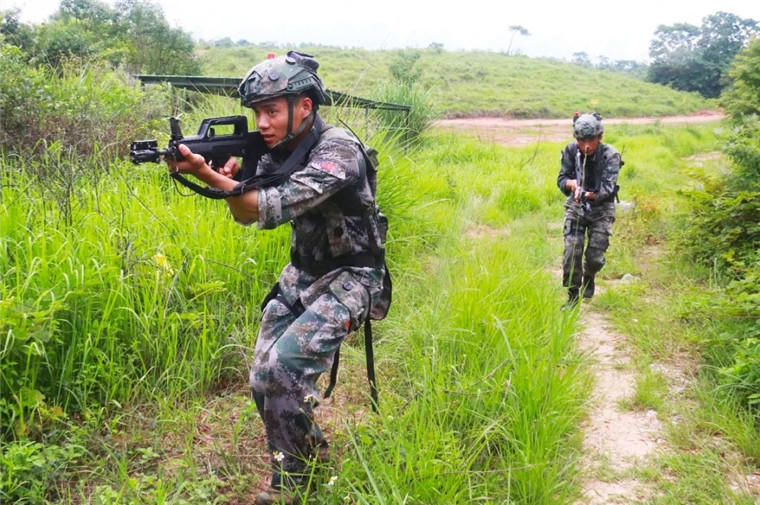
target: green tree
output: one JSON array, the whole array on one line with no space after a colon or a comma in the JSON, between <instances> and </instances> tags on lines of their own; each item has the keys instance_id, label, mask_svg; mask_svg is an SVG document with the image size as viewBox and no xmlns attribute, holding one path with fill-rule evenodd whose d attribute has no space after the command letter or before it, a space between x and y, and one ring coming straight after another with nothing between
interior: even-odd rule
<instances>
[{"instance_id":1,"label":"green tree","mask_svg":"<svg viewBox=\"0 0 760 505\"><path fill-rule=\"evenodd\" d=\"M727 111L733 118L755 115L760 116L760 38L755 38L742 53L737 56L729 72L732 83L722 98L722 102Z\"/></svg>"},{"instance_id":2,"label":"green tree","mask_svg":"<svg viewBox=\"0 0 760 505\"><path fill-rule=\"evenodd\" d=\"M650 44L649 56L653 58L647 77L649 81L671 86L682 91L696 91L709 98L718 97L727 82L727 73L730 65L736 55L749 41L752 36L760 33L760 28L755 20L742 18L730 13L718 12L704 18L700 27L684 23L680 23L669 26L660 25L655 32L655 37Z\"/></svg>"},{"instance_id":3,"label":"green tree","mask_svg":"<svg viewBox=\"0 0 760 505\"><path fill-rule=\"evenodd\" d=\"M745 49L737 55L728 72L732 82L722 97L731 125L726 134L725 152L733 163L733 170L717 182L713 182L705 192L694 191L695 204L690 212L689 225L683 235L687 247L694 258L730 279L725 288L725 296L719 297L705 309L715 311L716 322L725 323L725 330L711 340L706 341L708 354L712 356L721 390L732 394L760 419L760 303L758 288L760 281L760 38L754 38ZM734 43L744 35L736 32Z\"/></svg>"},{"instance_id":4,"label":"green tree","mask_svg":"<svg viewBox=\"0 0 760 505\"><path fill-rule=\"evenodd\" d=\"M647 65L643 63L633 60L615 60L612 65L610 69L619 72L633 75L640 78L646 74L647 69Z\"/></svg>"},{"instance_id":5,"label":"green tree","mask_svg":"<svg viewBox=\"0 0 760 505\"><path fill-rule=\"evenodd\" d=\"M58 66L71 57L83 59L93 58L109 62L112 66L120 66L133 73L199 73L200 67L194 56L194 42L189 34L178 28L172 28L166 20L162 9L151 0L122 0L112 8L99 0L61 0L58 10L48 22L33 28L32 36L27 38L35 42L23 48L33 61ZM8 22L6 30L12 31L15 24Z\"/></svg>"},{"instance_id":6,"label":"green tree","mask_svg":"<svg viewBox=\"0 0 760 505\"><path fill-rule=\"evenodd\" d=\"M589 67L593 65L587 53L585 52L574 52L573 55L572 62L579 65Z\"/></svg>"},{"instance_id":7,"label":"green tree","mask_svg":"<svg viewBox=\"0 0 760 505\"><path fill-rule=\"evenodd\" d=\"M444 49L444 45L443 43L435 42L431 42L428 47L429 50L437 54L443 53Z\"/></svg>"},{"instance_id":8,"label":"green tree","mask_svg":"<svg viewBox=\"0 0 760 505\"><path fill-rule=\"evenodd\" d=\"M513 25L509 27L511 34L509 44L506 52L509 56L513 41L516 35L519 34L523 36L530 36L530 32L527 29L520 25Z\"/></svg>"},{"instance_id":9,"label":"green tree","mask_svg":"<svg viewBox=\"0 0 760 505\"><path fill-rule=\"evenodd\" d=\"M97 53L98 40L91 31L79 30L79 23L74 20L58 20L44 25L37 29L33 53L35 60L59 68L63 62L71 58L87 59Z\"/></svg>"},{"instance_id":10,"label":"green tree","mask_svg":"<svg viewBox=\"0 0 760 505\"><path fill-rule=\"evenodd\" d=\"M123 0L115 5L115 12L119 13L118 24L128 43L128 70L136 72L170 74L199 73L199 65L193 55L194 44L191 35L178 28L172 28L165 19L163 11L160 6L148 0Z\"/></svg>"},{"instance_id":11,"label":"green tree","mask_svg":"<svg viewBox=\"0 0 760 505\"><path fill-rule=\"evenodd\" d=\"M96 30L101 29L106 26L115 24L116 18L115 12L106 4L97 0L61 0L58 11L52 17L53 19L74 20L83 23L83 27L90 30Z\"/></svg>"},{"instance_id":12,"label":"green tree","mask_svg":"<svg viewBox=\"0 0 760 505\"><path fill-rule=\"evenodd\" d=\"M234 43L230 37L224 37L224 38L216 40L213 44L217 47L224 47L226 48L233 47Z\"/></svg>"},{"instance_id":13,"label":"green tree","mask_svg":"<svg viewBox=\"0 0 760 505\"><path fill-rule=\"evenodd\" d=\"M4 40L8 44L13 45L27 51L32 47L33 41L33 31L30 26L20 22L19 18L20 14L20 9L16 8L5 11L0 11L0 40Z\"/></svg>"},{"instance_id":14,"label":"green tree","mask_svg":"<svg viewBox=\"0 0 760 505\"><path fill-rule=\"evenodd\" d=\"M655 32L655 37L650 44L649 54L655 61L663 60L673 53L682 52L694 52L697 48L697 42L700 35L700 28L690 24L682 23L678 23L671 26L659 25Z\"/></svg>"}]
</instances>

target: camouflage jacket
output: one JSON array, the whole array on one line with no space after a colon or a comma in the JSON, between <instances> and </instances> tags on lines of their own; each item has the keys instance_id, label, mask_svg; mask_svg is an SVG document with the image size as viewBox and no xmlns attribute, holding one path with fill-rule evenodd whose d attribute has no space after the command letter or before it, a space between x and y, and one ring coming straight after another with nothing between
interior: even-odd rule
<instances>
[{"instance_id":1,"label":"camouflage jacket","mask_svg":"<svg viewBox=\"0 0 760 505\"><path fill-rule=\"evenodd\" d=\"M368 167L357 139L346 130L325 125L319 139L310 152L304 164L293 172L287 180L279 185L260 189L258 196L258 228L271 229L287 222L291 222L291 263L285 267L280 277L280 287L289 303L294 303L298 297L307 305L329 287L340 266L330 269L334 274L308 272L308 265L347 265L354 275L370 292L373 319L381 319L387 312L390 301L390 286L384 286L383 277L385 272L383 262L385 231L379 220L379 212L367 174ZM271 173L285 161L289 153L271 152L263 156L257 166L256 175ZM351 258L378 258L371 266L353 264Z\"/></svg>"},{"instance_id":2,"label":"camouflage jacket","mask_svg":"<svg viewBox=\"0 0 760 505\"><path fill-rule=\"evenodd\" d=\"M601 142L595 152L586 160L584 153L579 157L582 168L585 162L584 190L596 193L597 199L591 202L592 206L601 204L610 201L614 198L621 161L620 153L612 146ZM572 198L571 192L566 188L566 181L576 179L576 154L578 150L576 142L570 142L561 153L561 166L556 183L560 189L568 198Z\"/></svg>"},{"instance_id":3,"label":"camouflage jacket","mask_svg":"<svg viewBox=\"0 0 760 505\"><path fill-rule=\"evenodd\" d=\"M381 233L378 228L377 209L374 197L366 176L367 166L356 139L345 130L324 125L321 136L311 151L303 167L298 169L281 185L259 189L258 204L258 226L263 229L271 229L289 221L292 225L291 252L304 260L320 262L382 249ZM263 156L258 165L256 174L261 175L272 171L285 161L286 156L273 152Z\"/></svg>"}]
</instances>

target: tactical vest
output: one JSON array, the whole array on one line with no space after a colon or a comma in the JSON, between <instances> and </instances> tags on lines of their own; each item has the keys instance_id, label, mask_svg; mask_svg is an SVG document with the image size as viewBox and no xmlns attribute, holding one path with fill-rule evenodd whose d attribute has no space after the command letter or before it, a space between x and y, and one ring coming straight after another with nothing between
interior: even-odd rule
<instances>
[{"instance_id":1,"label":"tactical vest","mask_svg":"<svg viewBox=\"0 0 760 505\"><path fill-rule=\"evenodd\" d=\"M579 153L578 144L574 142L568 145L568 152L572 160L576 165L576 172L579 173L581 168L578 164L580 160L578 156ZM597 200L590 202L591 206L598 205L607 201L613 200L619 202L618 191L619 193L620 186L616 184L613 192L606 200ZM602 171L594 171L594 187L583 188L583 189L597 193L599 190L601 185ZM622 153L620 156L620 166L621 170L625 163L622 158ZM596 168L596 163L594 163L594 170Z\"/></svg>"},{"instance_id":2,"label":"tactical vest","mask_svg":"<svg viewBox=\"0 0 760 505\"><path fill-rule=\"evenodd\" d=\"M330 271L343 266L381 268L384 264L384 252L383 245L386 239L387 227L387 220L380 212L375 200L377 173L377 159L375 151L367 148L360 142L342 129L330 127L322 132L320 140L340 138L354 142L362 154L358 161L361 177L352 185L342 189L319 206L301 216L302 218L320 220L327 224L330 211L336 208L343 216L361 220L361 225L368 239L368 249L348 255L344 254L319 260L301 255L291 247L291 261L293 265L315 277L319 277Z\"/></svg>"}]
</instances>

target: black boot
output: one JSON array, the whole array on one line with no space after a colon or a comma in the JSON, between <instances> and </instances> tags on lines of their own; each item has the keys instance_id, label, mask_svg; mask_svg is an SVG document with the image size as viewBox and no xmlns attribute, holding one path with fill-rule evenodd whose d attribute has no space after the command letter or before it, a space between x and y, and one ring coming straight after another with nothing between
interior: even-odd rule
<instances>
[{"instance_id":1,"label":"black boot","mask_svg":"<svg viewBox=\"0 0 760 505\"><path fill-rule=\"evenodd\" d=\"M595 278L592 276L584 279L584 283L585 289L584 287L583 297L588 299L593 297L595 290Z\"/></svg>"},{"instance_id":2,"label":"black boot","mask_svg":"<svg viewBox=\"0 0 760 505\"><path fill-rule=\"evenodd\" d=\"M568 288L568 301L563 307L563 309L572 309L578 304L579 298L579 288Z\"/></svg>"}]
</instances>

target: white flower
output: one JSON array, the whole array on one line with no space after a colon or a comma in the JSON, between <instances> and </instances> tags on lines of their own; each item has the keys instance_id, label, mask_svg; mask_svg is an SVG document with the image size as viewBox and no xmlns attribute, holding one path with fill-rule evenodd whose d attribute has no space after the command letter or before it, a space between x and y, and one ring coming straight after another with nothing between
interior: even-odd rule
<instances>
[{"instance_id":1,"label":"white flower","mask_svg":"<svg viewBox=\"0 0 760 505\"><path fill-rule=\"evenodd\" d=\"M279 463L281 463L284 459L284 455L283 453L278 451L278 452L273 453L274 457L275 460Z\"/></svg>"},{"instance_id":2,"label":"white flower","mask_svg":"<svg viewBox=\"0 0 760 505\"><path fill-rule=\"evenodd\" d=\"M317 401L316 397L312 394L309 394L305 396L303 401L312 405L316 405Z\"/></svg>"},{"instance_id":3,"label":"white flower","mask_svg":"<svg viewBox=\"0 0 760 505\"><path fill-rule=\"evenodd\" d=\"M331 477L326 485L329 486L333 486L337 480L339 478L335 475Z\"/></svg>"}]
</instances>

